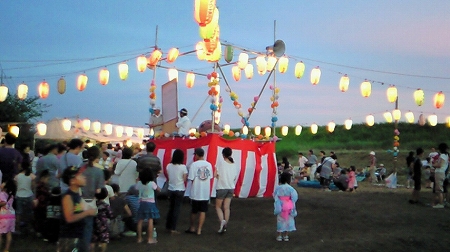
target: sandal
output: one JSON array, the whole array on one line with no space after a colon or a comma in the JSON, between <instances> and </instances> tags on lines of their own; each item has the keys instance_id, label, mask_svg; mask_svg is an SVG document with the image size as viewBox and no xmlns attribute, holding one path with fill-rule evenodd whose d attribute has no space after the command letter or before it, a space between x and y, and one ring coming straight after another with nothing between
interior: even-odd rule
<instances>
[{"instance_id":1,"label":"sandal","mask_svg":"<svg viewBox=\"0 0 450 252\"><path fill-rule=\"evenodd\" d=\"M276 241L282 241L283 240L282 236L277 236L276 239Z\"/></svg>"},{"instance_id":2,"label":"sandal","mask_svg":"<svg viewBox=\"0 0 450 252\"><path fill-rule=\"evenodd\" d=\"M283 239L286 243L287 242L289 241L289 236L284 236Z\"/></svg>"}]
</instances>

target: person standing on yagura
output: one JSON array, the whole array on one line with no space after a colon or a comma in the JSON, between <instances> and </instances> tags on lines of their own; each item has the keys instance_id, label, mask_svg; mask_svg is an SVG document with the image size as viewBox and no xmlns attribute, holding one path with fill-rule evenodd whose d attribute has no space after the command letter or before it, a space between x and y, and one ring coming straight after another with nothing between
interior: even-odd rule
<instances>
[{"instance_id":1,"label":"person standing on yagura","mask_svg":"<svg viewBox=\"0 0 450 252\"><path fill-rule=\"evenodd\" d=\"M275 201L274 204L274 213L277 217L277 229L278 235L276 239L278 241L289 241L288 232L296 231L295 223L294 219L297 215L295 204L298 199L298 194L296 190L290 185L291 178L291 174L287 173L282 173L280 176L280 185L275 188L273 195Z\"/></svg>"}]
</instances>

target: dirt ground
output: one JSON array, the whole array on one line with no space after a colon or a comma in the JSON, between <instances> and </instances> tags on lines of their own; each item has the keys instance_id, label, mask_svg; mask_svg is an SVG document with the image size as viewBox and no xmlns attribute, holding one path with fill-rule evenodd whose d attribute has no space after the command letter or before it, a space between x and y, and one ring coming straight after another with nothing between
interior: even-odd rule
<instances>
[{"instance_id":1,"label":"dirt ground","mask_svg":"<svg viewBox=\"0 0 450 252\"><path fill-rule=\"evenodd\" d=\"M406 188L392 189L370 185L366 182L359 182L360 187L356 193L333 192L325 192L315 189L294 187L298 189L299 197L297 208L299 215L296 219L297 231L290 234L290 242L276 242L276 220L273 214L273 199L266 198L232 199L231 218L226 235L217 234L219 223L213 206L211 205L207 214L202 236L183 233L174 237L164 231L164 218L167 211L168 202L160 200L159 205L162 218L157 226L158 230L158 243L154 245L136 244L134 237L125 237L120 240L111 241L108 251L264 251L450 251L450 246L450 209L434 209L427 205L431 200L431 189L423 189L421 195L421 204L413 205L408 203L411 190ZM55 251L55 246L33 237L14 236L11 251ZM184 231L188 226L190 206L186 202L183 206L179 222L179 231Z\"/></svg>"}]
</instances>

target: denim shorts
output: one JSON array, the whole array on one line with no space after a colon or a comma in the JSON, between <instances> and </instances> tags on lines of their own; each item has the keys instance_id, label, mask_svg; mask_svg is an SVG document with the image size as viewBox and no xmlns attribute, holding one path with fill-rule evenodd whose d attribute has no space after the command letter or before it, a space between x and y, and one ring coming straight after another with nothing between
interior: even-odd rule
<instances>
[{"instance_id":1,"label":"denim shorts","mask_svg":"<svg viewBox=\"0 0 450 252\"><path fill-rule=\"evenodd\" d=\"M16 202L16 208L15 210L18 215L26 214L27 215L31 215L33 211L32 210L33 198L32 196L30 197L17 197L15 198Z\"/></svg>"}]
</instances>

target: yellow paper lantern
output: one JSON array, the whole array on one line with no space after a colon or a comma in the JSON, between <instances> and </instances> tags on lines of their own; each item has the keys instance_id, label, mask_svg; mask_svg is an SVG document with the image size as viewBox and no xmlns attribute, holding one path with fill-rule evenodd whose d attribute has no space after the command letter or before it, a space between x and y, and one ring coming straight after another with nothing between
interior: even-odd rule
<instances>
[{"instance_id":1,"label":"yellow paper lantern","mask_svg":"<svg viewBox=\"0 0 450 252\"><path fill-rule=\"evenodd\" d=\"M179 49L177 48L171 48L169 51L166 61L169 63L172 63L178 58L179 54Z\"/></svg>"},{"instance_id":2,"label":"yellow paper lantern","mask_svg":"<svg viewBox=\"0 0 450 252\"><path fill-rule=\"evenodd\" d=\"M131 147L133 143L132 142L129 138L126 142L127 147Z\"/></svg>"},{"instance_id":3,"label":"yellow paper lantern","mask_svg":"<svg viewBox=\"0 0 450 252\"><path fill-rule=\"evenodd\" d=\"M266 126L264 130L265 136L266 137L270 137L272 129L272 128L268 126L267 127Z\"/></svg>"},{"instance_id":4,"label":"yellow paper lantern","mask_svg":"<svg viewBox=\"0 0 450 252\"><path fill-rule=\"evenodd\" d=\"M99 71L99 83L102 85L107 85L109 81L109 70L105 68L104 68Z\"/></svg>"},{"instance_id":5,"label":"yellow paper lantern","mask_svg":"<svg viewBox=\"0 0 450 252\"><path fill-rule=\"evenodd\" d=\"M149 132L149 134L151 137L155 136L155 133L153 128L151 128Z\"/></svg>"},{"instance_id":6,"label":"yellow paper lantern","mask_svg":"<svg viewBox=\"0 0 450 252\"><path fill-rule=\"evenodd\" d=\"M280 58L278 64L278 69L280 73L285 73L287 71L288 67L289 59L287 57L283 56L281 57Z\"/></svg>"},{"instance_id":7,"label":"yellow paper lantern","mask_svg":"<svg viewBox=\"0 0 450 252\"><path fill-rule=\"evenodd\" d=\"M223 133L226 134L228 134L230 131L230 125L229 124L225 124L223 129Z\"/></svg>"},{"instance_id":8,"label":"yellow paper lantern","mask_svg":"<svg viewBox=\"0 0 450 252\"><path fill-rule=\"evenodd\" d=\"M63 94L65 93L66 89L66 82L64 78L62 77L61 76L57 83L57 87L58 93Z\"/></svg>"},{"instance_id":9,"label":"yellow paper lantern","mask_svg":"<svg viewBox=\"0 0 450 252\"><path fill-rule=\"evenodd\" d=\"M232 69L232 74L235 81L239 81L241 77L241 69L237 66L233 66Z\"/></svg>"},{"instance_id":10,"label":"yellow paper lantern","mask_svg":"<svg viewBox=\"0 0 450 252\"><path fill-rule=\"evenodd\" d=\"M23 100L27 98L28 92L28 86L24 83L22 83L18 86L17 95L20 100Z\"/></svg>"},{"instance_id":11,"label":"yellow paper lantern","mask_svg":"<svg viewBox=\"0 0 450 252\"><path fill-rule=\"evenodd\" d=\"M261 128L258 124L256 127L255 125L254 132L256 136L257 136L261 134Z\"/></svg>"},{"instance_id":12,"label":"yellow paper lantern","mask_svg":"<svg viewBox=\"0 0 450 252\"><path fill-rule=\"evenodd\" d=\"M248 135L248 133L249 131L247 126L243 126L242 130L242 134L247 135Z\"/></svg>"},{"instance_id":13,"label":"yellow paper lantern","mask_svg":"<svg viewBox=\"0 0 450 252\"><path fill-rule=\"evenodd\" d=\"M70 120L66 118L62 121L62 126L64 131L69 131L71 128L71 120Z\"/></svg>"},{"instance_id":14,"label":"yellow paper lantern","mask_svg":"<svg viewBox=\"0 0 450 252\"><path fill-rule=\"evenodd\" d=\"M410 112L405 113L405 117L407 122L409 123L413 123L414 121L414 116L413 112L409 111Z\"/></svg>"},{"instance_id":15,"label":"yellow paper lantern","mask_svg":"<svg viewBox=\"0 0 450 252\"><path fill-rule=\"evenodd\" d=\"M345 119L344 126L346 130L350 130L352 127L353 121L351 119L347 119L346 121Z\"/></svg>"},{"instance_id":16,"label":"yellow paper lantern","mask_svg":"<svg viewBox=\"0 0 450 252\"><path fill-rule=\"evenodd\" d=\"M281 132L282 136L286 136L288 134L288 130L289 130L288 126L282 126L281 128Z\"/></svg>"},{"instance_id":17,"label":"yellow paper lantern","mask_svg":"<svg viewBox=\"0 0 450 252\"><path fill-rule=\"evenodd\" d=\"M133 135L133 127L126 127L125 130L125 132L128 137L132 137Z\"/></svg>"},{"instance_id":18,"label":"yellow paper lantern","mask_svg":"<svg viewBox=\"0 0 450 252\"><path fill-rule=\"evenodd\" d=\"M318 129L318 125L314 123L313 123L310 128L311 129L311 133L313 134L317 134Z\"/></svg>"},{"instance_id":19,"label":"yellow paper lantern","mask_svg":"<svg viewBox=\"0 0 450 252\"><path fill-rule=\"evenodd\" d=\"M335 128L335 124L336 125L332 120L331 122L329 122L327 126L327 130L331 133L334 132Z\"/></svg>"},{"instance_id":20,"label":"yellow paper lantern","mask_svg":"<svg viewBox=\"0 0 450 252\"><path fill-rule=\"evenodd\" d=\"M267 63L265 59L265 56L261 55L259 55L256 59L257 68L258 72L260 75L264 75L266 73L267 69Z\"/></svg>"},{"instance_id":21,"label":"yellow paper lantern","mask_svg":"<svg viewBox=\"0 0 450 252\"><path fill-rule=\"evenodd\" d=\"M446 126L449 127L450 127L450 117L447 117L446 120Z\"/></svg>"},{"instance_id":22,"label":"yellow paper lantern","mask_svg":"<svg viewBox=\"0 0 450 252\"><path fill-rule=\"evenodd\" d=\"M393 109L392 115L394 120L397 121L401 119L401 111L399 109L395 109L394 111Z\"/></svg>"},{"instance_id":23,"label":"yellow paper lantern","mask_svg":"<svg viewBox=\"0 0 450 252\"><path fill-rule=\"evenodd\" d=\"M433 115L429 115L428 118L428 122L430 125L431 126L436 126L437 124L437 115L435 114L431 114Z\"/></svg>"},{"instance_id":24,"label":"yellow paper lantern","mask_svg":"<svg viewBox=\"0 0 450 252\"><path fill-rule=\"evenodd\" d=\"M374 125L374 117L373 115L370 115L366 116L366 124L371 127L372 126Z\"/></svg>"},{"instance_id":25,"label":"yellow paper lantern","mask_svg":"<svg viewBox=\"0 0 450 252\"><path fill-rule=\"evenodd\" d=\"M141 140L144 136L144 129L143 128L139 128L138 130L137 128L137 134L138 138L141 138Z\"/></svg>"},{"instance_id":26,"label":"yellow paper lantern","mask_svg":"<svg viewBox=\"0 0 450 252\"><path fill-rule=\"evenodd\" d=\"M91 122L89 119L84 119L82 122L82 124L83 130L88 131L90 130Z\"/></svg>"},{"instance_id":27,"label":"yellow paper lantern","mask_svg":"<svg viewBox=\"0 0 450 252\"><path fill-rule=\"evenodd\" d=\"M2 102L6 100L8 93L8 88L2 83L0 86L0 102Z\"/></svg>"},{"instance_id":28,"label":"yellow paper lantern","mask_svg":"<svg viewBox=\"0 0 450 252\"><path fill-rule=\"evenodd\" d=\"M340 91L342 92L346 92L348 90L349 84L349 78L346 73L345 75L340 78L339 87Z\"/></svg>"},{"instance_id":29,"label":"yellow paper lantern","mask_svg":"<svg viewBox=\"0 0 450 252\"><path fill-rule=\"evenodd\" d=\"M247 53L243 52L241 53L240 54L238 60L237 65L241 70L245 69L246 65L247 67L249 57Z\"/></svg>"},{"instance_id":30,"label":"yellow paper lantern","mask_svg":"<svg viewBox=\"0 0 450 252\"><path fill-rule=\"evenodd\" d=\"M441 91L437 93L436 93L434 97L434 106L438 109L442 108L444 104L445 100L445 96L443 92Z\"/></svg>"},{"instance_id":31,"label":"yellow paper lantern","mask_svg":"<svg viewBox=\"0 0 450 252\"><path fill-rule=\"evenodd\" d=\"M80 74L77 79L77 88L80 92L81 91L85 90L88 80L88 77L84 74Z\"/></svg>"},{"instance_id":32,"label":"yellow paper lantern","mask_svg":"<svg viewBox=\"0 0 450 252\"><path fill-rule=\"evenodd\" d=\"M14 125L9 127L9 132L15 136L18 137L20 132L20 130L18 126Z\"/></svg>"},{"instance_id":33,"label":"yellow paper lantern","mask_svg":"<svg viewBox=\"0 0 450 252\"><path fill-rule=\"evenodd\" d=\"M104 125L104 130L106 135L111 135L112 133L112 128L113 130L112 124L108 123Z\"/></svg>"},{"instance_id":34,"label":"yellow paper lantern","mask_svg":"<svg viewBox=\"0 0 450 252\"><path fill-rule=\"evenodd\" d=\"M313 69L312 69L311 73L311 77L310 80L313 85L317 85L319 83L321 75L321 71L318 66Z\"/></svg>"},{"instance_id":35,"label":"yellow paper lantern","mask_svg":"<svg viewBox=\"0 0 450 252\"><path fill-rule=\"evenodd\" d=\"M119 76L121 80L126 80L128 77L128 66L125 62L118 65L120 66L118 66L119 72Z\"/></svg>"},{"instance_id":36,"label":"yellow paper lantern","mask_svg":"<svg viewBox=\"0 0 450 252\"><path fill-rule=\"evenodd\" d=\"M201 41L196 44L196 54L198 59L201 60L205 60L206 56L206 50L204 41Z\"/></svg>"},{"instance_id":37,"label":"yellow paper lantern","mask_svg":"<svg viewBox=\"0 0 450 252\"><path fill-rule=\"evenodd\" d=\"M148 59L147 64L151 67L153 67L157 65L162 56L162 52L160 50L156 49L152 52L152 53Z\"/></svg>"},{"instance_id":38,"label":"yellow paper lantern","mask_svg":"<svg viewBox=\"0 0 450 252\"><path fill-rule=\"evenodd\" d=\"M305 70L305 66L303 62L301 61L299 62L297 62L295 66L295 69L294 73L295 77L299 79L302 78L303 75Z\"/></svg>"},{"instance_id":39,"label":"yellow paper lantern","mask_svg":"<svg viewBox=\"0 0 450 252\"><path fill-rule=\"evenodd\" d=\"M145 55L142 55L137 58L137 68L139 72L144 72L146 70L147 66L147 57L146 59Z\"/></svg>"},{"instance_id":40,"label":"yellow paper lantern","mask_svg":"<svg viewBox=\"0 0 450 252\"><path fill-rule=\"evenodd\" d=\"M217 46L213 53L206 53L206 57L205 59L209 62L217 62L221 59L222 53L221 44L219 40L217 43Z\"/></svg>"},{"instance_id":41,"label":"yellow paper lantern","mask_svg":"<svg viewBox=\"0 0 450 252\"><path fill-rule=\"evenodd\" d=\"M45 80L41 82L38 87L38 91L39 95L42 99L46 99L48 97L49 93L49 85Z\"/></svg>"},{"instance_id":42,"label":"yellow paper lantern","mask_svg":"<svg viewBox=\"0 0 450 252\"><path fill-rule=\"evenodd\" d=\"M302 130L302 126L301 125L297 125L295 128L295 135L299 136L301 134Z\"/></svg>"},{"instance_id":43,"label":"yellow paper lantern","mask_svg":"<svg viewBox=\"0 0 450 252\"><path fill-rule=\"evenodd\" d=\"M215 8L216 8L216 0L195 0L194 9L194 17L196 21L200 26L204 26L210 23L212 20Z\"/></svg>"},{"instance_id":44,"label":"yellow paper lantern","mask_svg":"<svg viewBox=\"0 0 450 252\"><path fill-rule=\"evenodd\" d=\"M41 136L42 136L46 135L47 129L47 125L44 123L38 123L36 126L38 134Z\"/></svg>"},{"instance_id":45,"label":"yellow paper lantern","mask_svg":"<svg viewBox=\"0 0 450 252\"><path fill-rule=\"evenodd\" d=\"M199 26L199 34L202 39L207 40L211 39L214 35L215 28L217 27L219 19L220 14L218 9L216 7L214 10L212 19L210 23L204 26Z\"/></svg>"},{"instance_id":46,"label":"yellow paper lantern","mask_svg":"<svg viewBox=\"0 0 450 252\"><path fill-rule=\"evenodd\" d=\"M416 103L418 106L422 106L424 102L424 92L421 88L417 89L414 93L414 99Z\"/></svg>"},{"instance_id":47,"label":"yellow paper lantern","mask_svg":"<svg viewBox=\"0 0 450 252\"><path fill-rule=\"evenodd\" d=\"M246 64L248 65L246 66L244 71L247 79L252 79L254 71L254 69L253 65L249 63L250 64Z\"/></svg>"},{"instance_id":48,"label":"yellow paper lantern","mask_svg":"<svg viewBox=\"0 0 450 252\"><path fill-rule=\"evenodd\" d=\"M92 128L95 134L96 132L97 134L100 133L101 129L101 123L98 121L94 121L92 124Z\"/></svg>"},{"instance_id":49,"label":"yellow paper lantern","mask_svg":"<svg viewBox=\"0 0 450 252\"><path fill-rule=\"evenodd\" d=\"M187 73L186 78L186 85L188 88L192 88L194 86L195 78L195 74L191 72L189 73Z\"/></svg>"},{"instance_id":50,"label":"yellow paper lantern","mask_svg":"<svg viewBox=\"0 0 450 252\"><path fill-rule=\"evenodd\" d=\"M386 121L386 122L391 123L392 123L393 119L391 112L387 111L383 114L383 115Z\"/></svg>"},{"instance_id":51,"label":"yellow paper lantern","mask_svg":"<svg viewBox=\"0 0 450 252\"><path fill-rule=\"evenodd\" d=\"M276 57L272 56L268 56L266 70L268 71L266 72L271 72L274 68L277 61Z\"/></svg>"},{"instance_id":52,"label":"yellow paper lantern","mask_svg":"<svg viewBox=\"0 0 450 252\"><path fill-rule=\"evenodd\" d=\"M397 100L398 95L397 92L397 87L396 89L395 85L391 85L387 90L387 98L390 103L396 102Z\"/></svg>"},{"instance_id":53,"label":"yellow paper lantern","mask_svg":"<svg viewBox=\"0 0 450 252\"><path fill-rule=\"evenodd\" d=\"M360 87L362 96L365 97L369 97L371 93L371 84L368 80L364 80L366 81L362 82Z\"/></svg>"},{"instance_id":54,"label":"yellow paper lantern","mask_svg":"<svg viewBox=\"0 0 450 252\"><path fill-rule=\"evenodd\" d=\"M178 70L174 68L172 68L168 70L168 75L169 81L174 80L174 78L177 82L178 80Z\"/></svg>"},{"instance_id":55,"label":"yellow paper lantern","mask_svg":"<svg viewBox=\"0 0 450 252\"><path fill-rule=\"evenodd\" d=\"M121 126L116 126L115 131L116 129L116 136L120 138L121 137L123 136L123 132L124 128Z\"/></svg>"}]
</instances>

